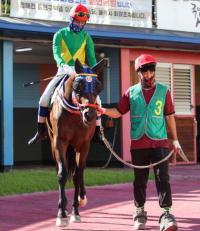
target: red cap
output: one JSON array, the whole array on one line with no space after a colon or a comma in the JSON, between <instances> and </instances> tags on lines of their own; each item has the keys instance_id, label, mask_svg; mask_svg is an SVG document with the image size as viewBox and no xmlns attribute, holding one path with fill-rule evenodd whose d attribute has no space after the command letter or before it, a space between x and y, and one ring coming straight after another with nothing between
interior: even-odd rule
<instances>
[{"instance_id":1,"label":"red cap","mask_svg":"<svg viewBox=\"0 0 200 231\"><path fill-rule=\"evenodd\" d=\"M90 16L89 11L84 5L80 4L73 6L70 11L69 15L76 20L81 21L88 21Z\"/></svg>"},{"instance_id":2,"label":"red cap","mask_svg":"<svg viewBox=\"0 0 200 231\"><path fill-rule=\"evenodd\" d=\"M135 63L135 69L137 72L139 68L146 64L153 63L157 64L156 63L156 62L155 58L151 55L145 54L144 54L140 55L140 56L136 58Z\"/></svg>"}]
</instances>

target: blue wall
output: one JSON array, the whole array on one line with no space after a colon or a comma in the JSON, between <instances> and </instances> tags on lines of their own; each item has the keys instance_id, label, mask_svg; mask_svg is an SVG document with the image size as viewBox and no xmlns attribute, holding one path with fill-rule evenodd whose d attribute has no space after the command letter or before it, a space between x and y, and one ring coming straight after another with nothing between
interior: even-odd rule
<instances>
[{"instance_id":1,"label":"blue wall","mask_svg":"<svg viewBox=\"0 0 200 231\"><path fill-rule=\"evenodd\" d=\"M23 87L23 84L29 82L37 80L39 80L39 65L35 64L14 64L14 108L33 108L38 107L38 103L40 95L39 90L39 84L37 84L27 87Z\"/></svg>"}]
</instances>

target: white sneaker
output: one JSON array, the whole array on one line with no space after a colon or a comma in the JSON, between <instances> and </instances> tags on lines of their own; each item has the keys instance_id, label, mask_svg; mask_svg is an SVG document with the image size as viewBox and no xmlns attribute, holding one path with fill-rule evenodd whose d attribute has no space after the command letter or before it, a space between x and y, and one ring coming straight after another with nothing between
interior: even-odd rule
<instances>
[{"instance_id":1,"label":"white sneaker","mask_svg":"<svg viewBox=\"0 0 200 231\"><path fill-rule=\"evenodd\" d=\"M160 217L159 221L160 225L160 231L176 231L178 228L176 221L174 216L168 212L163 213Z\"/></svg>"},{"instance_id":2,"label":"white sneaker","mask_svg":"<svg viewBox=\"0 0 200 231\"><path fill-rule=\"evenodd\" d=\"M145 227L147 220L147 212L143 210L139 209L141 210L136 210L135 214L133 215L134 225L135 230L144 230L145 228Z\"/></svg>"}]
</instances>

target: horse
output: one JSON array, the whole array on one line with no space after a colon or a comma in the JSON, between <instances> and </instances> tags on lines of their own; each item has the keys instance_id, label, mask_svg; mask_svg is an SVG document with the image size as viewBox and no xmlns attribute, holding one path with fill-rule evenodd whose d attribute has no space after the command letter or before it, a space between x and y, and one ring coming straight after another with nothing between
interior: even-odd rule
<instances>
[{"instance_id":1,"label":"horse","mask_svg":"<svg viewBox=\"0 0 200 231\"><path fill-rule=\"evenodd\" d=\"M87 202L86 191L84 184L84 171L89 150L91 140L94 134L96 126L96 119L98 106L96 102L97 97L103 88L101 81L97 78L97 74L102 71L106 64L106 60L104 58L92 68L84 67L77 59L75 62L75 70L78 76L74 77L69 77L66 81L62 80L56 90L49 117L49 122L48 131L51 143L51 148L54 161L55 159L58 179L59 189L58 211L56 221L56 226L67 226L69 222L81 222L79 211L79 206L85 206ZM66 207L68 202L65 192L66 181L72 179L73 179L74 189L74 194L72 206L71 217L69 220L68 212ZM74 151L69 151L70 148Z\"/></svg>"}]
</instances>

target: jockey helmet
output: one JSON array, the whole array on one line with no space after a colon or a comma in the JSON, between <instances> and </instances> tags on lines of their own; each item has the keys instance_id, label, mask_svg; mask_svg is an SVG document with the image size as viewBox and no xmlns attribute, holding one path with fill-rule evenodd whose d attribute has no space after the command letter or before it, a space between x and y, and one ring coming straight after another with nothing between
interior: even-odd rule
<instances>
[{"instance_id":1,"label":"jockey helmet","mask_svg":"<svg viewBox=\"0 0 200 231\"><path fill-rule=\"evenodd\" d=\"M87 22L85 21L88 21L90 17L89 11L84 5L80 4L73 6L70 11L69 14L69 16L75 20Z\"/></svg>"},{"instance_id":2,"label":"jockey helmet","mask_svg":"<svg viewBox=\"0 0 200 231\"><path fill-rule=\"evenodd\" d=\"M156 61L154 57L151 55L147 54L144 54L140 55L140 56L136 58L135 63L135 70L138 71L142 68L141 67L147 64L152 64L156 65Z\"/></svg>"}]
</instances>

